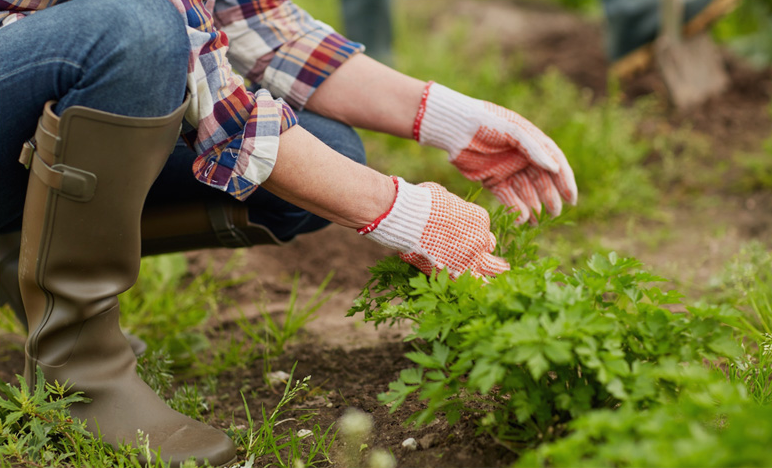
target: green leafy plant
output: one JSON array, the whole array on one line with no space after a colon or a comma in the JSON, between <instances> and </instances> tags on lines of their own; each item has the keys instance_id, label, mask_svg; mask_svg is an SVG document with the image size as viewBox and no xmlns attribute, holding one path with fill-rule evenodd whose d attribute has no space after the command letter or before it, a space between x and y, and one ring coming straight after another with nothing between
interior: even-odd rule
<instances>
[{"instance_id":1,"label":"green leafy plant","mask_svg":"<svg viewBox=\"0 0 772 468\"><path fill-rule=\"evenodd\" d=\"M91 436L86 432L84 424L72 419L67 409L72 403L86 400L80 394L66 395L66 388L57 384L46 384L42 372L38 368L37 375L37 383L34 388L30 388L23 377L19 377L19 387L14 387L0 381L0 418L2 425L2 432L0 436L0 454L4 461L20 463L62 463L70 457L70 452L77 449L76 437L85 438Z\"/></svg>"},{"instance_id":2,"label":"green leafy plant","mask_svg":"<svg viewBox=\"0 0 772 468\"><path fill-rule=\"evenodd\" d=\"M14 386L0 381L0 468L16 468L21 466L75 468L86 466L97 468L118 467L140 467L137 457L141 449L138 443L134 446L126 445L114 448L87 432L85 423L73 418L68 410L71 404L89 401L78 393L71 393L67 387L56 382L46 384L42 371L38 369L34 388L30 387L22 376L18 376L19 386ZM161 460L151 464L151 468L163 468L169 466Z\"/></svg>"},{"instance_id":3,"label":"green leafy plant","mask_svg":"<svg viewBox=\"0 0 772 468\"><path fill-rule=\"evenodd\" d=\"M661 372L669 373L680 382L679 392L655 405L644 408L625 403L614 409L600 409L581 416L568 424L569 434L564 438L544 444L534 450L524 453L516 467L550 466L557 467L599 467L603 466L626 467L646 466L667 467L699 466L704 467L769 466L768 444L772 433L772 407L758 405L748 399L742 384L727 382L722 372L693 365L685 367L680 363L672 361L660 366Z\"/></svg>"},{"instance_id":4,"label":"green leafy plant","mask_svg":"<svg viewBox=\"0 0 772 468\"><path fill-rule=\"evenodd\" d=\"M514 259L511 270L487 281L467 274L452 282L445 271L428 278L389 259L372 270L374 276L349 314L363 312L366 320L381 323L409 319L413 324L415 350L405 355L418 366L404 371L379 399L396 409L413 394L427 405L408 419L412 422L425 425L441 414L454 423L464 412L477 414L480 429L514 450L565 436L570 421L596 410L626 405L638 409L648 408L675 397L683 384L680 373L670 371L674 362L701 366L702 360L734 359L742 354L730 328L721 324L727 320L716 308L691 307L688 314L672 314L665 306L681 302L676 291L663 291L654 284L665 280L641 269L640 261L611 254L607 256L594 255L584 267L569 274L558 271L559 261L548 257L536 260L531 237L522 234L528 227L513 228L509 225L503 229L514 232L502 254ZM522 252L532 252L523 258L516 258ZM499 223L506 217L492 216Z\"/></svg>"}]
</instances>

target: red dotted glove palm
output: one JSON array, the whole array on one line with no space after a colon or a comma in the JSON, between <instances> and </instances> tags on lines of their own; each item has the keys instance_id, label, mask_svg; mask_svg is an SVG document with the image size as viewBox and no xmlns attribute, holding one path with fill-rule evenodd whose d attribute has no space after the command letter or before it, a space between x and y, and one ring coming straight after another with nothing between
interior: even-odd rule
<instances>
[{"instance_id":1,"label":"red dotted glove palm","mask_svg":"<svg viewBox=\"0 0 772 468\"><path fill-rule=\"evenodd\" d=\"M376 242L399 251L402 259L418 268L427 275L434 270L446 269L454 280L468 269L474 276L494 276L509 269L509 265L504 259L491 255L497 243L495 237L490 230L490 220L487 211L481 207L463 200L436 183L409 184L400 178L394 178L397 189L397 195L391 209L370 225L357 231Z\"/></svg>"},{"instance_id":2,"label":"red dotted glove palm","mask_svg":"<svg viewBox=\"0 0 772 468\"><path fill-rule=\"evenodd\" d=\"M483 186L493 193L501 203L520 211L518 222L524 222L530 218L532 209L540 214L542 203L551 215L556 216L561 213L563 200L574 205L577 199L577 188L572 169L559 147L539 129L517 113L491 103L471 98L430 81L427 85L414 127L414 137L422 144L430 145L448 151L450 161L470 180L482 182Z\"/></svg>"}]
</instances>

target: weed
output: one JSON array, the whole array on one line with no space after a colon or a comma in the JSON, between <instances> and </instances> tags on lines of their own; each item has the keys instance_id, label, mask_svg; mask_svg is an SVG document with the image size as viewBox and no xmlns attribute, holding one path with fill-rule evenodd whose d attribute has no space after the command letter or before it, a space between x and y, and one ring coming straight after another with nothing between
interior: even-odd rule
<instances>
[{"instance_id":1,"label":"weed","mask_svg":"<svg viewBox=\"0 0 772 468\"><path fill-rule=\"evenodd\" d=\"M0 468L51 466L66 468L79 468L85 466L96 468L121 467L140 467L137 458L141 448L122 445L116 449L96 438L86 430L85 423L71 417L69 411L70 404L86 401L79 393L69 393L66 387L56 382L46 384L42 371L38 368L35 388L30 388L23 377L19 377L19 386L13 386L0 382L0 420L2 427L0 434ZM164 468L169 465L159 460L149 468Z\"/></svg>"},{"instance_id":2,"label":"weed","mask_svg":"<svg viewBox=\"0 0 772 468\"><path fill-rule=\"evenodd\" d=\"M763 244L757 241L751 241L741 248L740 252L730 261L723 272L711 281L712 296L727 306L734 307L743 312L737 318L735 326L741 329L745 335L754 340L758 346L762 346L772 332L772 255Z\"/></svg>"},{"instance_id":3,"label":"weed","mask_svg":"<svg viewBox=\"0 0 772 468\"><path fill-rule=\"evenodd\" d=\"M282 354L285 348L310 321L314 320L317 312L337 291L325 292L333 276L331 271L305 303L299 304L300 280L298 274L294 277L287 305L276 318L262 304L255 304L260 312L260 318L247 318L242 312L236 323L239 333L227 332L223 326L220 335L228 335L206 351L193 356L195 374L201 376L216 375L228 369L243 368L262 358L264 369L264 378L270 373L271 359Z\"/></svg>"},{"instance_id":4,"label":"weed","mask_svg":"<svg viewBox=\"0 0 772 468\"><path fill-rule=\"evenodd\" d=\"M325 290L335 273L331 271L317 288L312 296L302 306L298 304L299 286L299 274L294 277L288 303L282 315L280 320L274 319L267 310L261 310L262 322L253 323L243 317L237 321L239 328L250 338L257 343L262 342L267 346L270 357L280 355L289 341L294 338L305 325L314 319L317 312L336 292L325 294Z\"/></svg>"},{"instance_id":5,"label":"weed","mask_svg":"<svg viewBox=\"0 0 772 468\"><path fill-rule=\"evenodd\" d=\"M245 279L226 280L215 274L211 267L194 278L187 278L188 264L184 254L169 254L143 259L138 280L134 287L120 296L123 325L148 343L149 351L158 350L163 351L179 367L189 367L197 355L211 346L201 329L212 311L216 310L226 299L220 292L224 289ZM233 266L229 264L224 267L225 273Z\"/></svg>"},{"instance_id":6,"label":"weed","mask_svg":"<svg viewBox=\"0 0 772 468\"><path fill-rule=\"evenodd\" d=\"M293 382L293 376L295 369L294 365L281 399L269 415L265 407L261 407L262 423L255 422L243 393L242 397L247 419L247 427L238 427L232 424L228 432L244 455L252 460L269 454L281 468L294 468L298 461L305 467L312 467L321 462L331 463L330 450L338 432L332 432L332 425L324 430L315 424L311 435L298 436L298 431L290 428L280 432L278 426L296 419L280 419L290 411L286 406L305 392L309 391L310 376ZM314 415L305 411L306 415L299 418L302 423ZM303 411L294 408L292 411Z\"/></svg>"},{"instance_id":7,"label":"weed","mask_svg":"<svg viewBox=\"0 0 772 468\"><path fill-rule=\"evenodd\" d=\"M738 153L733 156L734 161L740 169L740 175L738 179L734 184L734 188L741 192L752 192L760 190L769 190L772 186L772 164L770 161L772 153L772 137L765 139L763 146L763 150L755 152L742 152Z\"/></svg>"},{"instance_id":8,"label":"weed","mask_svg":"<svg viewBox=\"0 0 772 468\"><path fill-rule=\"evenodd\" d=\"M9 305L0 306L0 332L21 335L26 335L26 332L16 318L13 311Z\"/></svg>"},{"instance_id":9,"label":"weed","mask_svg":"<svg viewBox=\"0 0 772 468\"><path fill-rule=\"evenodd\" d=\"M675 365L672 370L680 374L681 389L677 396L665 403L639 409L626 403L615 409L605 409L592 412L578 418L569 424L570 434L565 438L545 444L524 454L517 463L517 467L552 466L608 466L625 467L648 466L689 466L712 467L741 466L769 466L768 444L772 434L772 407L755 404L746 397L742 385L726 382L722 375L698 366L691 366L687 369Z\"/></svg>"}]
</instances>

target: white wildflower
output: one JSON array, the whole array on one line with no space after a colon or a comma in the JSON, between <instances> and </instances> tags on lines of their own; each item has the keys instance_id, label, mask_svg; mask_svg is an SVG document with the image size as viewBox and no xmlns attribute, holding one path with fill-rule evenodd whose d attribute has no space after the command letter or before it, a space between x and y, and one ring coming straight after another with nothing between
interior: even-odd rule
<instances>
[{"instance_id":1,"label":"white wildflower","mask_svg":"<svg viewBox=\"0 0 772 468\"><path fill-rule=\"evenodd\" d=\"M396 468L397 464L395 459L390 453L384 450L380 449L374 449L369 458L368 468Z\"/></svg>"},{"instance_id":2,"label":"white wildflower","mask_svg":"<svg viewBox=\"0 0 772 468\"><path fill-rule=\"evenodd\" d=\"M372 417L368 414L360 410L353 408L348 408L340 419L340 428L341 432L344 437L359 440L366 438L371 432L373 424Z\"/></svg>"}]
</instances>

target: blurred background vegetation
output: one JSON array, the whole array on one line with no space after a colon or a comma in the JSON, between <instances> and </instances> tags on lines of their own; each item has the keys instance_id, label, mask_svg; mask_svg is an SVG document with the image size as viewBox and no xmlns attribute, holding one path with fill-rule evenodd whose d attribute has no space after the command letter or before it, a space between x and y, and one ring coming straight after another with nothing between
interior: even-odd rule
<instances>
[{"instance_id":1,"label":"blurred background vegetation","mask_svg":"<svg viewBox=\"0 0 772 468\"><path fill-rule=\"evenodd\" d=\"M566 209L563 219L573 227L559 226L545 236L541 246L550 254L564 256L567 265L585 260L590 253L629 249L625 253L649 260L641 250L656 251L680 235L677 210L687 206L696 211L720 205L726 192L750 194L761 189L772 189L772 137L758 149L739 151L730 160L716 160L709 136L695 131L688 122L672 124L667 104L653 95L626 99L615 80L610 80L604 94L580 87L554 68L533 76L524 73L523 51L505 50L493 37L481 40L473 35L474 19L448 12L458 2L394 0L393 4L395 36L393 66L400 71L424 80L434 80L466 94L508 107L527 117L553 138L568 156L574 170L580 193L579 205ZM385 135L362 131L370 165L385 173L396 173L411 181L435 180L462 196L476 189L447 163L444 152ZM772 63L772 0L744 0L737 9L712 27L715 40L760 67ZM500 0L488 3L541 4L544 8L567 9L602 28L603 18L601 0L531 0L527 2ZM703 280L697 280L700 259L686 258L655 265L660 271L688 290L691 286L703 293L707 290ZM340 5L338 0L296 0L313 15L341 31ZM705 236L725 236L732 229L717 218L704 225ZM716 188L725 185L728 167L742 174L731 182L732 188L716 195ZM489 207L496 205L493 198L484 193L476 202ZM609 232L618 239L609 243Z\"/></svg>"}]
</instances>

